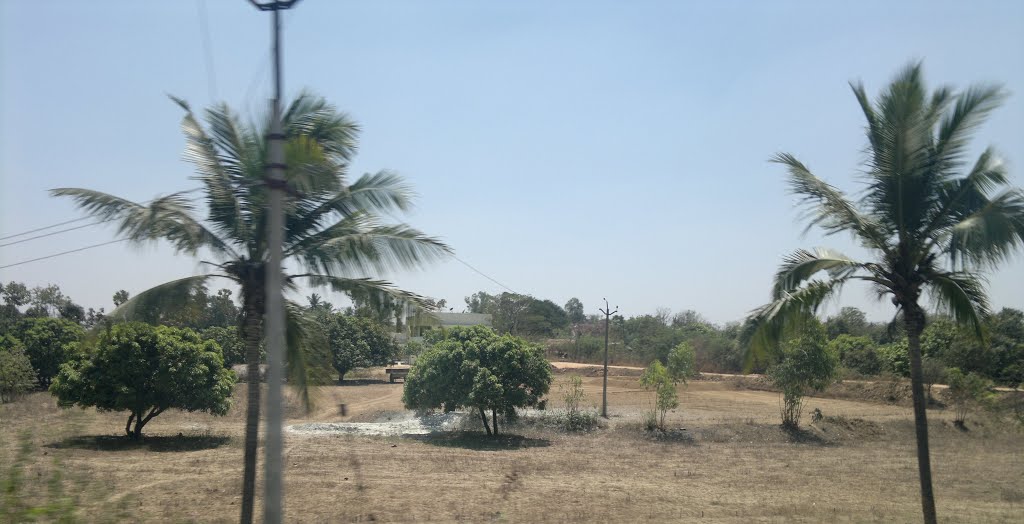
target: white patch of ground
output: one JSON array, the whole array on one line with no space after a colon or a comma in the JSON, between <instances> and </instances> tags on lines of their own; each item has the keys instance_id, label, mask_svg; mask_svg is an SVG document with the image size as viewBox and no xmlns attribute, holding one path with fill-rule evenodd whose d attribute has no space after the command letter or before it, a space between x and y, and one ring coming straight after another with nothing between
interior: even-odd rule
<instances>
[{"instance_id":1,"label":"white patch of ground","mask_svg":"<svg viewBox=\"0 0 1024 524\"><path fill-rule=\"evenodd\" d=\"M288 433L307 435L332 435L343 434L365 436L387 436L420 435L453 430L460 428L467 413L449 413L418 415L412 412L406 412L388 416L387 420L375 422L304 423L287 426Z\"/></svg>"}]
</instances>

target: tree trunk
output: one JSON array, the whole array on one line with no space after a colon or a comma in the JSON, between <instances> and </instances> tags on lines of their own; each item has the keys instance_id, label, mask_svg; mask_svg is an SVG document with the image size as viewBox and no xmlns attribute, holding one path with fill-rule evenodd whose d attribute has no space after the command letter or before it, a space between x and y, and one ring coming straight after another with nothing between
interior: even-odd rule
<instances>
[{"instance_id":1,"label":"tree trunk","mask_svg":"<svg viewBox=\"0 0 1024 524\"><path fill-rule=\"evenodd\" d=\"M134 438L131 428L132 424L136 417L136 413L132 412L129 417L125 427L126 434L130 439Z\"/></svg>"},{"instance_id":2,"label":"tree trunk","mask_svg":"<svg viewBox=\"0 0 1024 524\"><path fill-rule=\"evenodd\" d=\"M256 289L243 289L243 299L245 303L243 332L246 343L247 389L247 401L244 446L244 458L241 514L240 523L245 524L252 524L254 516L254 504L260 406L261 385L260 380L260 357L259 346L262 335L263 305L262 298L257 284Z\"/></svg>"},{"instance_id":3,"label":"tree trunk","mask_svg":"<svg viewBox=\"0 0 1024 524\"><path fill-rule=\"evenodd\" d=\"M920 336L923 331L925 318L923 310L915 303L904 305L904 317L908 340L912 392L917 448L922 507L925 524L935 524L937 520L931 474L926 408L927 402L924 387L922 361L920 343Z\"/></svg>"},{"instance_id":4,"label":"tree trunk","mask_svg":"<svg viewBox=\"0 0 1024 524\"><path fill-rule=\"evenodd\" d=\"M485 412L483 408L479 406L479 413L487 434L488 436L492 435L490 427L488 424L488 420Z\"/></svg>"},{"instance_id":5,"label":"tree trunk","mask_svg":"<svg viewBox=\"0 0 1024 524\"><path fill-rule=\"evenodd\" d=\"M498 423L496 410L492 409L492 416L493 424L492 422L493 429L493 433L496 437L498 434Z\"/></svg>"}]
</instances>

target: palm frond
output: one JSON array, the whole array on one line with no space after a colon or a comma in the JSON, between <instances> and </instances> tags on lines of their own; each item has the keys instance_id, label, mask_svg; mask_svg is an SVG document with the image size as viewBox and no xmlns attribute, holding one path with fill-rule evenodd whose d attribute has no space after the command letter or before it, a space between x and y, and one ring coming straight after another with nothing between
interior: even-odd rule
<instances>
[{"instance_id":1,"label":"palm frond","mask_svg":"<svg viewBox=\"0 0 1024 524\"><path fill-rule=\"evenodd\" d=\"M285 364L287 371L288 383L298 395L307 414L314 407L316 399L312 386L327 383L325 366L330 367L327 342L312 320L308 316L302 306L291 301L285 301L286 343Z\"/></svg>"},{"instance_id":2,"label":"palm frond","mask_svg":"<svg viewBox=\"0 0 1024 524\"><path fill-rule=\"evenodd\" d=\"M192 204L181 191L152 200L147 206L102 192L77 188L60 188L49 191L52 196L64 196L72 198L78 206L91 215L104 220L116 221L119 233L135 244L164 239L169 241L176 250L194 255L201 248L209 248L219 255L234 256L234 251L230 246L206 228L192 216L193 210Z\"/></svg>"},{"instance_id":3,"label":"palm frond","mask_svg":"<svg viewBox=\"0 0 1024 524\"><path fill-rule=\"evenodd\" d=\"M363 215L355 215L340 221L336 224L287 247L284 255L298 257L305 266L314 271L329 274L384 272L400 269L414 268L431 261L438 260L452 252L451 248L438 239L430 237L411 227L403 224L391 225L379 225L372 219Z\"/></svg>"},{"instance_id":4,"label":"palm frond","mask_svg":"<svg viewBox=\"0 0 1024 524\"><path fill-rule=\"evenodd\" d=\"M353 157L357 149L357 141L360 128L347 114L340 112L323 98L304 91L292 101L282 116L286 136L290 139L296 136L308 137L321 144L326 154L331 157L339 164L344 164Z\"/></svg>"},{"instance_id":5,"label":"palm frond","mask_svg":"<svg viewBox=\"0 0 1024 524\"><path fill-rule=\"evenodd\" d=\"M872 248L886 252L890 249L882 228L871 218L861 214L851 202L839 190L816 177L804 164L788 153L778 153L771 161L786 166L788 171L790 192L801 197L802 203L807 207L806 216L809 220L808 229L816 225L820 226L829 234L848 231L854 234L865 244Z\"/></svg>"},{"instance_id":6,"label":"palm frond","mask_svg":"<svg viewBox=\"0 0 1024 524\"><path fill-rule=\"evenodd\" d=\"M937 206L928 226L922 231L922 235L937 240L942 240L944 235L948 235L950 228L985 206L989 200L989 195L996 189L1008 183L1008 175L1005 165L992 149L988 148L980 155L972 169L966 176L947 181L942 184L939 198L941 205Z\"/></svg>"},{"instance_id":7,"label":"palm frond","mask_svg":"<svg viewBox=\"0 0 1024 524\"><path fill-rule=\"evenodd\" d=\"M286 280L292 281L304 278L313 287L326 287L350 296L356 295L369 301L371 307L378 308L388 300L395 302L407 303L418 307L427 308L430 304L427 298L414 293L396 288L393 284L387 281L367 278L350 278L319 274L306 273L286 276Z\"/></svg>"},{"instance_id":8,"label":"palm frond","mask_svg":"<svg viewBox=\"0 0 1024 524\"><path fill-rule=\"evenodd\" d=\"M1018 249L1024 245L1024 190L1007 190L987 201L979 202L980 206L953 226L950 231L947 250L953 261L962 265L990 266L1006 260Z\"/></svg>"},{"instance_id":9,"label":"palm frond","mask_svg":"<svg viewBox=\"0 0 1024 524\"><path fill-rule=\"evenodd\" d=\"M245 182L247 171L253 169L253 161L262 169L262 160L253 156L259 154L244 130L240 129L237 119L226 106L219 106L206 112L214 138L209 136L197 119L188 104L182 100L174 98L187 111L181 122L181 128L186 138L186 147L183 155L186 160L194 165L197 173L194 178L203 182L210 221L221 234L237 240L245 240L248 236L248 228L244 187L238 187Z\"/></svg>"},{"instance_id":10,"label":"palm frond","mask_svg":"<svg viewBox=\"0 0 1024 524\"><path fill-rule=\"evenodd\" d=\"M405 211L411 208L413 192L399 175L389 171L381 171L376 173L363 175L355 183L325 199L306 199L304 205L295 207L287 218L288 241L295 242L313 234L330 221L362 214L390 213L396 211Z\"/></svg>"},{"instance_id":11,"label":"palm frond","mask_svg":"<svg viewBox=\"0 0 1024 524\"><path fill-rule=\"evenodd\" d=\"M990 312L985 290L985 283L978 275L965 272L934 272L929 274L929 289L931 297L940 311L947 313L959 324L970 326L981 340L986 340L986 334L983 320Z\"/></svg>"},{"instance_id":12,"label":"palm frond","mask_svg":"<svg viewBox=\"0 0 1024 524\"><path fill-rule=\"evenodd\" d=\"M175 280L158 285L139 293L132 297L109 313L107 317L115 321L137 321L157 322L159 314L176 310L185 305L189 297L199 290L203 288L208 280L219 275L196 275Z\"/></svg>"},{"instance_id":13,"label":"palm frond","mask_svg":"<svg viewBox=\"0 0 1024 524\"><path fill-rule=\"evenodd\" d=\"M978 126L982 124L989 114L1000 105L1006 97L1006 92L999 86L971 86L956 98L956 104L952 111L946 113L938 127L938 139L936 145L936 160L943 169L955 168L961 164L963 156L967 151L970 135Z\"/></svg>"},{"instance_id":14,"label":"palm frond","mask_svg":"<svg viewBox=\"0 0 1024 524\"><path fill-rule=\"evenodd\" d=\"M832 279L845 279L858 269L864 269L866 265L856 261L836 251L826 248L816 248L813 252L801 249L787 256L776 274L772 297L774 301L781 298L788 292L798 288L801 284L820 272L825 270Z\"/></svg>"},{"instance_id":15,"label":"palm frond","mask_svg":"<svg viewBox=\"0 0 1024 524\"><path fill-rule=\"evenodd\" d=\"M847 279L838 278L827 280L812 280L801 288L785 292L782 296L752 312L749 319L755 326L745 357L745 368L750 369L756 362L763 362L776 353L779 344L786 335L799 329L814 317L820 306L839 292Z\"/></svg>"}]
</instances>

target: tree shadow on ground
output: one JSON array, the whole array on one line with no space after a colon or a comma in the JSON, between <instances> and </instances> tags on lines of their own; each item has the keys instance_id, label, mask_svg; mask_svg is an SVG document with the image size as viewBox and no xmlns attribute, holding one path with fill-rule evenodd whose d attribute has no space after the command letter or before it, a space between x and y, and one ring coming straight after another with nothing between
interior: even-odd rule
<instances>
[{"instance_id":1,"label":"tree shadow on ground","mask_svg":"<svg viewBox=\"0 0 1024 524\"><path fill-rule=\"evenodd\" d=\"M226 436L198 435L184 435L180 434L176 436L143 436L142 440L138 441L131 440L125 436L100 435L72 436L45 446L54 449L81 449L97 451L127 451L140 449L157 452L181 452L198 451L219 448L231 439Z\"/></svg>"},{"instance_id":2,"label":"tree shadow on ground","mask_svg":"<svg viewBox=\"0 0 1024 524\"><path fill-rule=\"evenodd\" d=\"M786 436L790 443L814 445L824 447L832 447L837 444L826 439L816 432L806 429L784 425L780 425L781 430Z\"/></svg>"},{"instance_id":3,"label":"tree shadow on ground","mask_svg":"<svg viewBox=\"0 0 1024 524\"><path fill-rule=\"evenodd\" d=\"M421 435L408 435L409 438L434 446L458 448L481 451L502 451L551 446L551 442L547 439L527 437L513 434L500 434L496 436L489 436L483 433L466 431L448 432Z\"/></svg>"},{"instance_id":4,"label":"tree shadow on ground","mask_svg":"<svg viewBox=\"0 0 1024 524\"><path fill-rule=\"evenodd\" d=\"M403 384L399 382L392 383L385 379L362 378L358 379L345 379L340 381L336 381L335 385L342 386L357 386L380 385L394 384L396 385Z\"/></svg>"},{"instance_id":5,"label":"tree shadow on ground","mask_svg":"<svg viewBox=\"0 0 1024 524\"><path fill-rule=\"evenodd\" d=\"M664 430L658 429L649 429L641 427L645 437L650 440L659 442L674 443L693 446L697 446L698 443L695 435L684 428L669 428Z\"/></svg>"}]
</instances>

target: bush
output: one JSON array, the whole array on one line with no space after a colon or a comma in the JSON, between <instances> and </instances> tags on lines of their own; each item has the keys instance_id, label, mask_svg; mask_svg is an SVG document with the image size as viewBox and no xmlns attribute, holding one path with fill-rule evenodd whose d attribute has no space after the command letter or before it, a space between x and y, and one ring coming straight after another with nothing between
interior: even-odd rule
<instances>
[{"instance_id":1,"label":"bush","mask_svg":"<svg viewBox=\"0 0 1024 524\"><path fill-rule=\"evenodd\" d=\"M667 412L679 406L676 384L667 368L656 360L650 364L641 377L640 383L646 390L654 392L654 403L652 408L645 419L648 430L659 429L664 431Z\"/></svg>"},{"instance_id":2,"label":"bush","mask_svg":"<svg viewBox=\"0 0 1024 524\"><path fill-rule=\"evenodd\" d=\"M955 424L963 428L969 410L985 405L990 399L992 385L991 381L974 372L964 374L959 368L952 368L947 371L948 383L948 393L955 408Z\"/></svg>"},{"instance_id":3,"label":"bush","mask_svg":"<svg viewBox=\"0 0 1024 524\"><path fill-rule=\"evenodd\" d=\"M0 403L12 402L25 393L31 390L36 380L36 375L20 341L9 335L0 335Z\"/></svg>"},{"instance_id":4,"label":"bush","mask_svg":"<svg viewBox=\"0 0 1024 524\"><path fill-rule=\"evenodd\" d=\"M582 386L582 380L580 376L576 375L570 377L568 387L562 386L563 392L563 398L565 406L564 425L565 429L572 431L588 430L593 427L594 421L589 419L594 418L585 416L590 414L586 414L581 411L581 405L586 396Z\"/></svg>"},{"instance_id":5,"label":"bush","mask_svg":"<svg viewBox=\"0 0 1024 524\"><path fill-rule=\"evenodd\" d=\"M130 439L141 439L143 427L153 418L171 407L189 411L205 411L218 415L226 414L230 406L230 398L235 376L230 370L224 369L223 358L215 342L202 340L193 330L136 323L118 324L100 335L95 348L81 360L64 363L50 388L61 407L94 406L103 411L126 411L130 413L125 430Z\"/></svg>"},{"instance_id":6,"label":"bush","mask_svg":"<svg viewBox=\"0 0 1024 524\"><path fill-rule=\"evenodd\" d=\"M828 343L829 350L836 354L845 367L861 375L868 376L876 375L882 371L882 362L876 351L876 346L872 340L865 336L854 336L843 333Z\"/></svg>"},{"instance_id":7,"label":"bush","mask_svg":"<svg viewBox=\"0 0 1024 524\"><path fill-rule=\"evenodd\" d=\"M799 336L788 341L784 345L780 360L768 368L768 378L781 390L783 395L781 409L782 423L784 427L795 428L799 425L803 398L809 391L821 391L834 381L838 372L838 355L826 349L824 328L819 324L811 324Z\"/></svg>"},{"instance_id":8,"label":"bush","mask_svg":"<svg viewBox=\"0 0 1024 524\"><path fill-rule=\"evenodd\" d=\"M673 382L682 382L685 384L687 380L696 376L697 372L695 365L695 352L693 346L688 342L682 342L675 347L668 355L668 361L667 370Z\"/></svg>"},{"instance_id":9,"label":"bush","mask_svg":"<svg viewBox=\"0 0 1024 524\"><path fill-rule=\"evenodd\" d=\"M883 370L902 377L909 377L910 370L909 361L909 351L906 339L888 344L882 345L877 348L877 353L882 363Z\"/></svg>"},{"instance_id":10,"label":"bush","mask_svg":"<svg viewBox=\"0 0 1024 524\"><path fill-rule=\"evenodd\" d=\"M934 384L946 381L946 368L941 361L937 358L925 355L922 359L922 366L923 380L926 391L927 399L932 401L932 388Z\"/></svg>"}]
</instances>

